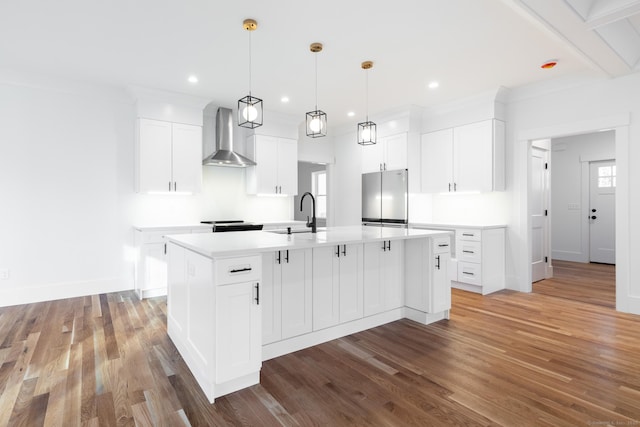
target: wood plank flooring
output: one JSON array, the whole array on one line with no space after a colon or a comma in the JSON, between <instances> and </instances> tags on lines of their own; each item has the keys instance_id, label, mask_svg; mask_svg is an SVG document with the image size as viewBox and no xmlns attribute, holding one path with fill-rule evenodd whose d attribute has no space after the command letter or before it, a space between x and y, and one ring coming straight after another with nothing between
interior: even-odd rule
<instances>
[{"instance_id":1,"label":"wood plank flooring","mask_svg":"<svg viewBox=\"0 0 640 427\"><path fill-rule=\"evenodd\" d=\"M138 301L132 292L127 292L0 308L0 426L244 426L351 426L449 426L549 426L640 425L640 316L618 313L607 307L534 293L528 294L505 291L484 297L454 289L451 320L424 326L405 319L265 362L262 371L262 384L218 399L215 404L209 404L166 334L165 298Z\"/></svg>"},{"instance_id":2,"label":"wood plank flooring","mask_svg":"<svg viewBox=\"0 0 640 427\"><path fill-rule=\"evenodd\" d=\"M554 277L537 282L533 284L533 292L558 297L615 308L615 265L590 263L583 263L553 260Z\"/></svg>"}]
</instances>

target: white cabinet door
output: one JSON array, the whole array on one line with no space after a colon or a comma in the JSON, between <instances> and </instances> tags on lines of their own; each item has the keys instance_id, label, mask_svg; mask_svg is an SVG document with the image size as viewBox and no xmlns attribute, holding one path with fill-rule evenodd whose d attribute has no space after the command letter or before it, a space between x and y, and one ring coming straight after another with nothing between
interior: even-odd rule
<instances>
[{"instance_id":1,"label":"white cabinet door","mask_svg":"<svg viewBox=\"0 0 640 427\"><path fill-rule=\"evenodd\" d=\"M454 149L453 153L454 163L454 181L457 187L455 191L493 191L493 120L488 120L454 128Z\"/></svg>"},{"instance_id":2,"label":"white cabinet door","mask_svg":"<svg viewBox=\"0 0 640 427\"><path fill-rule=\"evenodd\" d=\"M375 172L383 170L383 165L384 149L383 144L377 142L377 144L361 146L362 160L362 173Z\"/></svg>"},{"instance_id":3,"label":"white cabinet door","mask_svg":"<svg viewBox=\"0 0 640 427\"><path fill-rule=\"evenodd\" d=\"M279 138L278 145L278 176L279 194L296 195L298 194L297 186L298 188L298 164L297 141L290 139Z\"/></svg>"},{"instance_id":4,"label":"white cabinet door","mask_svg":"<svg viewBox=\"0 0 640 427\"><path fill-rule=\"evenodd\" d=\"M387 241L388 249L382 253L381 262L385 304L384 305L385 311L401 307L404 305L404 241Z\"/></svg>"},{"instance_id":5,"label":"white cabinet door","mask_svg":"<svg viewBox=\"0 0 640 427\"><path fill-rule=\"evenodd\" d=\"M288 338L310 332L312 331L312 249L307 249L280 251L281 262L282 304L282 339Z\"/></svg>"},{"instance_id":6,"label":"white cabinet door","mask_svg":"<svg viewBox=\"0 0 640 427\"><path fill-rule=\"evenodd\" d=\"M247 143L247 156L255 161L258 165L247 168L246 173L246 186L248 194L276 194L297 195L297 140L261 135L255 135L248 138Z\"/></svg>"},{"instance_id":7,"label":"white cabinet door","mask_svg":"<svg viewBox=\"0 0 640 427\"><path fill-rule=\"evenodd\" d=\"M363 244L347 244L338 246L338 255L334 259L334 266L337 262L339 270L339 322L342 323L358 319L363 317L364 310L363 301L364 288L363 273Z\"/></svg>"},{"instance_id":8,"label":"white cabinet door","mask_svg":"<svg viewBox=\"0 0 640 427\"><path fill-rule=\"evenodd\" d=\"M379 313L384 312L384 294L383 281L381 275L381 257L383 245L387 242L372 242L363 244L364 256L363 260L364 298L364 316L368 316Z\"/></svg>"},{"instance_id":9,"label":"white cabinet door","mask_svg":"<svg viewBox=\"0 0 640 427\"><path fill-rule=\"evenodd\" d=\"M140 118L138 122L138 167L137 176L139 192L197 192L201 190L202 174L202 128L199 126L179 124Z\"/></svg>"},{"instance_id":10,"label":"white cabinet door","mask_svg":"<svg viewBox=\"0 0 640 427\"><path fill-rule=\"evenodd\" d=\"M384 170L390 170L405 169L408 167L407 154L408 133L401 133L399 134L383 138L383 143L385 156L384 157Z\"/></svg>"},{"instance_id":11,"label":"white cabinet door","mask_svg":"<svg viewBox=\"0 0 640 427\"><path fill-rule=\"evenodd\" d=\"M438 131L429 133L422 135L421 142L421 191L427 193L437 193L453 191L453 129L445 129Z\"/></svg>"},{"instance_id":12,"label":"white cabinet door","mask_svg":"<svg viewBox=\"0 0 640 427\"><path fill-rule=\"evenodd\" d=\"M450 253L440 253L438 254L432 254L432 262L430 263L432 267L432 276L430 282L430 294L429 313L436 313L451 309L451 284L449 276Z\"/></svg>"},{"instance_id":13,"label":"white cabinet door","mask_svg":"<svg viewBox=\"0 0 640 427\"><path fill-rule=\"evenodd\" d=\"M313 330L318 330L339 324L340 319L340 285L339 272L340 270L339 259L336 254L339 246L313 247L313 274L312 278L313 286Z\"/></svg>"},{"instance_id":14,"label":"white cabinet door","mask_svg":"<svg viewBox=\"0 0 640 427\"><path fill-rule=\"evenodd\" d=\"M172 140L172 132L171 123L161 121L146 119L138 119L138 128L138 190L141 192L166 192L172 190L173 184L171 173L172 173L172 150L171 146Z\"/></svg>"},{"instance_id":15,"label":"white cabinet door","mask_svg":"<svg viewBox=\"0 0 640 427\"><path fill-rule=\"evenodd\" d=\"M378 143L373 145L362 146L362 173L374 172L384 170L390 170L403 169L407 168L408 163L407 158L407 149L408 135L406 132L395 135L379 138Z\"/></svg>"},{"instance_id":16,"label":"white cabinet door","mask_svg":"<svg viewBox=\"0 0 640 427\"><path fill-rule=\"evenodd\" d=\"M167 288L167 266L165 248L165 243L152 243L150 244L145 244L143 254L144 270L145 274L144 281L141 288L139 290L139 295L144 295L144 292L152 289Z\"/></svg>"},{"instance_id":17,"label":"white cabinet door","mask_svg":"<svg viewBox=\"0 0 640 427\"><path fill-rule=\"evenodd\" d=\"M368 243L364 245L364 315L366 316L401 307L404 303L404 245L402 241L385 241Z\"/></svg>"},{"instance_id":18,"label":"white cabinet door","mask_svg":"<svg viewBox=\"0 0 640 427\"><path fill-rule=\"evenodd\" d=\"M261 307L256 300L257 294L257 283L253 282L216 286L216 315L216 363L215 370L217 383L228 381L260 370L261 364Z\"/></svg>"},{"instance_id":19,"label":"white cabinet door","mask_svg":"<svg viewBox=\"0 0 640 427\"><path fill-rule=\"evenodd\" d=\"M282 339L282 335L281 316L282 312L281 305L282 300L281 285L281 269L276 260L276 252L262 254L262 280L260 290L260 296L262 308L262 335L263 345L278 341Z\"/></svg>"},{"instance_id":20,"label":"white cabinet door","mask_svg":"<svg viewBox=\"0 0 640 427\"><path fill-rule=\"evenodd\" d=\"M173 123L172 128L172 166L173 190L179 192L197 192L201 191L202 179L202 128L199 126Z\"/></svg>"}]
</instances>

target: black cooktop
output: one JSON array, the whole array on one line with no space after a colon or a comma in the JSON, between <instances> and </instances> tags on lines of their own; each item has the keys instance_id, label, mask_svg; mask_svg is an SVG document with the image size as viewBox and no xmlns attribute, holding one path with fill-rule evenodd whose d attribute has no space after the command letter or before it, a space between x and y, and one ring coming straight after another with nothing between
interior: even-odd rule
<instances>
[{"instance_id":1,"label":"black cooktop","mask_svg":"<svg viewBox=\"0 0 640 427\"><path fill-rule=\"evenodd\" d=\"M213 227L212 231L215 232L246 231L253 230L262 230L263 226L262 224L258 224L245 222L241 220L214 220L210 221L201 221L201 223L206 224L211 224Z\"/></svg>"}]
</instances>

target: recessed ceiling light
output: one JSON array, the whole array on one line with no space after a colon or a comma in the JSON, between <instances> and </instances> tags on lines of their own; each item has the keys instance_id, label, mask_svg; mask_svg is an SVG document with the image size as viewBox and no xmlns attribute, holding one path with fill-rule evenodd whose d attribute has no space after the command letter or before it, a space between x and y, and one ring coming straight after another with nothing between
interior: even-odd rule
<instances>
[{"instance_id":1,"label":"recessed ceiling light","mask_svg":"<svg viewBox=\"0 0 640 427\"><path fill-rule=\"evenodd\" d=\"M439 82L435 81L433 81L429 83L428 86L429 89L435 89L439 87Z\"/></svg>"},{"instance_id":2,"label":"recessed ceiling light","mask_svg":"<svg viewBox=\"0 0 640 427\"><path fill-rule=\"evenodd\" d=\"M281 99L281 102L284 103L288 103L290 101L289 97L285 96L284 95Z\"/></svg>"},{"instance_id":3,"label":"recessed ceiling light","mask_svg":"<svg viewBox=\"0 0 640 427\"><path fill-rule=\"evenodd\" d=\"M194 75L190 75L188 78L188 82L192 83L193 84L198 83L198 77Z\"/></svg>"},{"instance_id":4,"label":"recessed ceiling light","mask_svg":"<svg viewBox=\"0 0 640 427\"><path fill-rule=\"evenodd\" d=\"M355 116L355 112L351 111L350 110L347 114L348 117L352 117Z\"/></svg>"}]
</instances>

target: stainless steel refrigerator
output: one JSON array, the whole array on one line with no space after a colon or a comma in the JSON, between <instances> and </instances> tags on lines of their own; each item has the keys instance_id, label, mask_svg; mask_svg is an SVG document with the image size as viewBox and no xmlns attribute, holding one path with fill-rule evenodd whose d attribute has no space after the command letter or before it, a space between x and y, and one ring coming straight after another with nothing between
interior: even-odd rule
<instances>
[{"instance_id":1,"label":"stainless steel refrigerator","mask_svg":"<svg viewBox=\"0 0 640 427\"><path fill-rule=\"evenodd\" d=\"M388 225L403 226L408 223L408 173L407 169L368 173L362 174L362 222L366 225Z\"/></svg>"}]
</instances>

